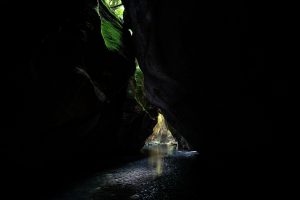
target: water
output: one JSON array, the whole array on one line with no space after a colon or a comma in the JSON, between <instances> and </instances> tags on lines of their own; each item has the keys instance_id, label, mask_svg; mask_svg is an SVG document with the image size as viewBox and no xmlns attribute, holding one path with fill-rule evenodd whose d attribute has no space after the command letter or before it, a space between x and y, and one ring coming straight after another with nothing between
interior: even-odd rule
<instances>
[{"instance_id":1,"label":"water","mask_svg":"<svg viewBox=\"0 0 300 200\"><path fill-rule=\"evenodd\" d=\"M139 199L148 200L171 199L182 199L188 192L186 185L185 187L184 176L188 171L194 160L197 156L197 152L185 151L177 151L176 146L164 145L156 145L146 147L143 152L149 155L145 158L129 163L117 168L101 172L95 175L65 192L56 196L51 200L106 200Z\"/></svg>"}]
</instances>

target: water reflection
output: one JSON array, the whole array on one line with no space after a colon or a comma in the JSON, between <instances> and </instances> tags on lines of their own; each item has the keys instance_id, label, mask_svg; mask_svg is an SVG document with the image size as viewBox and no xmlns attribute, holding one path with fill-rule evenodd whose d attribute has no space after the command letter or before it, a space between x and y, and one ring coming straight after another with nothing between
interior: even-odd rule
<instances>
[{"instance_id":1,"label":"water reflection","mask_svg":"<svg viewBox=\"0 0 300 200\"><path fill-rule=\"evenodd\" d=\"M155 171L154 175L158 176L162 175L164 171L165 162L164 161L166 157L173 155L177 152L177 146L175 145L162 144L158 144L156 145L149 145L144 147L144 148L147 152L149 155L148 159L148 163Z\"/></svg>"},{"instance_id":2,"label":"water reflection","mask_svg":"<svg viewBox=\"0 0 300 200\"><path fill-rule=\"evenodd\" d=\"M175 146L163 144L151 145L147 144L143 149L143 151L148 157L131 162L130 162L119 167L103 171L87 179L83 182L73 188L71 188L60 196L50 200L81 200L94 199L92 200L137 199L153 200L162 199L173 199L174 194L179 188L182 176L193 162L192 161L198 153L194 151L178 151L176 144ZM173 191L168 193L164 191Z\"/></svg>"}]
</instances>

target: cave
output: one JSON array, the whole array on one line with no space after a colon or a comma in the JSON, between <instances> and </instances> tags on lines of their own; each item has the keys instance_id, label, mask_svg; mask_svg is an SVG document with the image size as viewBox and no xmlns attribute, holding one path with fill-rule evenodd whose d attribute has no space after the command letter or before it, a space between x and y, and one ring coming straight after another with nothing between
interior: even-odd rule
<instances>
[{"instance_id":1,"label":"cave","mask_svg":"<svg viewBox=\"0 0 300 200\"><path fill-rule=\"evenodd\" d=\"M154 199L200 199L208 195L222 198L235 196L239 198L277 195L276 190L281 187L279 171L284 162L278 161L284 146L276 143L275 137L286 132L289 121L287 71L275 65L269 67L266 57L266 35L270 35L265 24L268 16L266 3L242 1L206 1L130 0L62 0L40 1L36 0L18 1L2 0L0 4L1 35L0 40L2 70L1 75L1 115L0 138L2 196L7 195L11 199L68 200Z\"/></svg>"}]
</instances>

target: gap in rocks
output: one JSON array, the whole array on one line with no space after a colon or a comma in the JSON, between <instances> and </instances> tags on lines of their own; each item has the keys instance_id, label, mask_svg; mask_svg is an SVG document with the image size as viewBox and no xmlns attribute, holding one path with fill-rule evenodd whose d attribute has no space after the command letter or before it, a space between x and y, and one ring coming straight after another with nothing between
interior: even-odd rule
<instances>
[{"instance_id":1,"label":"gap in rocks","mask_svg":"<svg viewBox=\"0 0 300 200\"><path fill-rule=\"evenodd\" d=\"M163 145L172 146L172 149L178 150L178 142L173 136L166 120L162 113L163 112L157 112L159 109L152 105L147 99L145 94L144 77L143 72L140 67L138 62L139 61L135 60L136 66L134 77L135 78L130 81L128 90L129 96L133 97L138 104L140 108L136 109L141 109L153 118L155 118L157 122L153 129L153 133L146 139L144 149L146 149L153 145ZM104 0L105 5L109 8L110 12L114 14L120 21L122 23L124 23L123 19L124 17L124 8L123 4L121 0ZM113 32L105 23L101 26L108 31L108 34L112 34ZM102 34L106 39L108 43L110 43L110 38L107 37L107 33ZM129 29L128 30L132 36L133 32ZM187 144L185 145L180 145L180 147L184 146L188 146ZM184 149L190 149L188 148L181 148ZM109 48L110 44L108 44L108 48Z\"/></svg>"},{"instance_id":2,"label":"gap in rocks","mask_svg":"<svg viewBox=\"0 0 300 200\"><path fill-rule=\"evenodd\" d=\"M148 146L160 144L171 145L176 147L177 148L178 143L174 137L169 129L166 121L164 116L160 113L159 114L157 118L157 123L153 129L153 132L151 136L147 138L146 143L145 145Z\"/></svg>"},{"instance_id":3,"label":"gap in rocks","mask_svg":"<svg viewBox=\"0 0 300 200\"><path fill-rule=\"evenodd\" d=\"M151 147L153 151L153 146L168 146L167 148L163 147L154 147L160 149L168 149L168 151L179 150L187 150L187 151L192 149L184 137L168 123L164 116L163 112L157 107L149 102L146 96L144 77L143 71L141 69L137 59L135 61L136 68L134 73L134 77L130 80L128 88L128 96L134 99L137 103L136 110L141 110L146 113L152 119L157 121L153 127L152 134L146 138L144 147L143 147L142 151L150 149ZM123 26L126 26L126 19L124 22L124 15L125 9L122 0L102 0L109 10ZM103 34L104 39L109 43L115 44L117 42L111 42L110 35L114 36L114 31L109 27L102 23L102 27L109 32ZM128 26L126 31L129 31L131 36L133 34L132 30ZM114 48L110 48L108 43L108 48L114 50ZM115 49L120 52L120 49L116 48ZM164 150L162 152L158 152L163 154ZM101 10L100 13L101 16Z\"/></svg>"}]
</instances>

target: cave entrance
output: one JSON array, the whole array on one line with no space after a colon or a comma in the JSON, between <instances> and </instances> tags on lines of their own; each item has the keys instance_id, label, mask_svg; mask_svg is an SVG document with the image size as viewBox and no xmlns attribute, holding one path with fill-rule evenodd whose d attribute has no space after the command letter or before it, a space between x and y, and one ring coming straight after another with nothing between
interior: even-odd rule
<instances>
[{"instance_id":1,"label":"cave entrance","mask_svg":"<svg viewBox=\"0 0 300 200\"><path fill-rule=\"evenodd\" d=\"M187 146L185 140L177 133L172 134L171 129L162 113L158 113L156 125L153 128L152 134L146 139L145 144L145 148L156 146L167 146L170 148L177 150L178 148L183 149ZM143 73L139 66L137 59L136 61L136 68L134 76L129 86L129 90L130 96L134 97L134 98L139 105L141 109L147 113L152 119L156 116L149 110L158 110L148 100L145 94L144 77ZM123 24L124 7L122 1L123 0L100 0L105 4L102 4L109 9L110 13L114 15L119 23ZM114 45L120 41L120 38L114 33L118 33L111 29L113 28L105 23L105 16L102 21L103 32L103 36L108 48L119 51L120 49ZM132 34L131 30L128 31ZM107 30L107 33L104 31Z\"/></svg>"},{"instance_id":2,"label":"cave entrance","mask_svg":"<svg viewBox=\"0 0 300 200\"><path fill-rule=\"evenodd\" d=\"M154 126L152 135L150 135L147 139L145 143L146 146L157 145L168 145L175 146L177 149L178 143L174 137L169 129L166 121L164 117L161 113L159 113L157 119L157 124Z\"/></svg>"}]
</instances>

